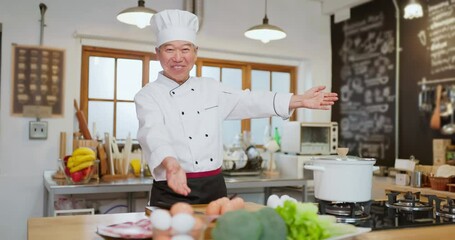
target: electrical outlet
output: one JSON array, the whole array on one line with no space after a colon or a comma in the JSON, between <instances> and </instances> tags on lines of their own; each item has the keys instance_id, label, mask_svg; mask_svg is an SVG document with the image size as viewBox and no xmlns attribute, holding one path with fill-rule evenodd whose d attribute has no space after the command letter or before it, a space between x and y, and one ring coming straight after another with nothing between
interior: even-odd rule
<instances>
[{"instance_id":1,"label":"electrical outlet","mask_svg":"<svg viewBox=\"0 0 455 240\"><path fill-rule=\"evenodd\" d=\"M48 133L48 122L38 121L30 121L29 124L29 139L47 139Z\"/></svg>"}]
</instances>

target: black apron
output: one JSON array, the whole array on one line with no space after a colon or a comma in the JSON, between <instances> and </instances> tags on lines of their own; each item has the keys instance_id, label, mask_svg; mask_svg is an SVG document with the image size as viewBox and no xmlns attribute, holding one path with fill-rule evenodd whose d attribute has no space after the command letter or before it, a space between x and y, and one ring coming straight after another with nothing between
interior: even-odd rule
<instances>
[{"instance_id":1,"label":"black apron","mask_svg":"<svg viewBox=\"0 0 455 240\"><path fill-rule=\"evenodd\" d=\"M225 181L222 173L216 175L207 177L191 178L187 178L187 184L191 191L187 196L184 196L176 193L171 189L167 186L167 181L154 181L152 187L149 205L154 206L160 206L164 203L171 205L177 202L185 202L191 204L206 204L210 202L219 198L227 196L227 191Z\"/></svg>"}]
</instances>

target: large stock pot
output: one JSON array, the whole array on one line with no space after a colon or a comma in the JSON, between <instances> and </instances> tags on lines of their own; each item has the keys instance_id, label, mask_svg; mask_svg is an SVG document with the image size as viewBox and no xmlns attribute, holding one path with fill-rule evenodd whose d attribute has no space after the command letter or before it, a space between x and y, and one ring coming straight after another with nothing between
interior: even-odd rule
<instances>
[{"instance_id":1,"label":"large stock pot","mask_svg":"<svg viewBox=\"0 0 455 240\"><path fill-rule=\"evenodd\" d=\"M340 156L335 155L331 156L322 156L312 158L303 168L314 171L314 184L315 196L317 199L337 202L365 202L371 200L371 192L373 171L374 171L380 168L372 165L375 165L376 160L372 158L361 158L353 156Z\"/></svg>"}]
</instances>

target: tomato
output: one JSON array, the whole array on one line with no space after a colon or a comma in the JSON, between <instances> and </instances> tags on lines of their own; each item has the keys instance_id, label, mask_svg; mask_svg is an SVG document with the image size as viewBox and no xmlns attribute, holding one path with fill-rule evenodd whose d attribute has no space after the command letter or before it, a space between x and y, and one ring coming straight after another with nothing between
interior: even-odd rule
<instances>
[{"instance_id":1,"label":"tomato","mask_svg":"<svg viewBox=\"0 0 455 240\"><path fill-rule=\"evenodd\" d=\"M82 181L84 177L84 173L81 171L83 170L79 171L78 171L71 173L71 178L73 182L78 182Z\"/></svg>"},{"instance_id":2,"label":"tomato","mask_svg":"<svg viewBox=\"0 0 455 240\"><path fill-rule=\"evenodd\" d=\"M83 172L84 176L84 177L88 175L89 175L92 170L92 166L91 166L89 167L88 167L84 169L80 170Z\"/></svg>"},{"instance_id":3,"label":"tomato","mask_svg":"<svg viewBox=\"0 0 455 240\"><path fill-rule=\"evenodd\" d=\"M72 155L66 155L63 160L65 162L65 166L67 164L68 160L71 156Z\"/></svg>"},{"instance_id":4,"label":"tomato","mask_svg":"<svg viewBox=\"0 0 455 240\"><path fill-rule=\"evenodd\" d=\"M65 166L65 169L64 170L66 175L69 176L71 175L70 170L69 168Z\"/></svg>"}]
</instances>

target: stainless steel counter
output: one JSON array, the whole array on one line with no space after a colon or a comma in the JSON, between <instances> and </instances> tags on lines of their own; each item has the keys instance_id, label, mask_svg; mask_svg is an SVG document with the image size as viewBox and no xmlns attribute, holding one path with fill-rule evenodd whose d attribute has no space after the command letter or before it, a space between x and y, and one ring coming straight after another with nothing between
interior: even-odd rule
<instances>
[{"instance_id":1,"label":"stainless steel counter","mask_svg":"<svg viewBox=\"0 0 455 240\"><path fill-rule=\"evenodd\" d=\"M152 186L153 180L152 178L134 178L104 182L101 180L98 182L94 181L87 184L75 185L68 185L65 180L54 180L52 177L55 171L45 171L43 176L44 180L44 216L54 216L54 207L55 195L74 194L88 194L111 193L127 193L127 198L128 210L130 213L134 209L133 192L150 192ZM228 190L258 188L264 188L264 203L271 193L271 189L275 187L279 187L294 186L303 187L302 195L302 199L306 199L306 190L305 186L306 180L302 179L288 178L281 176L272 176L261 175L257 176L225 177L226 185Z\"/></svg>"}]
</instances>

